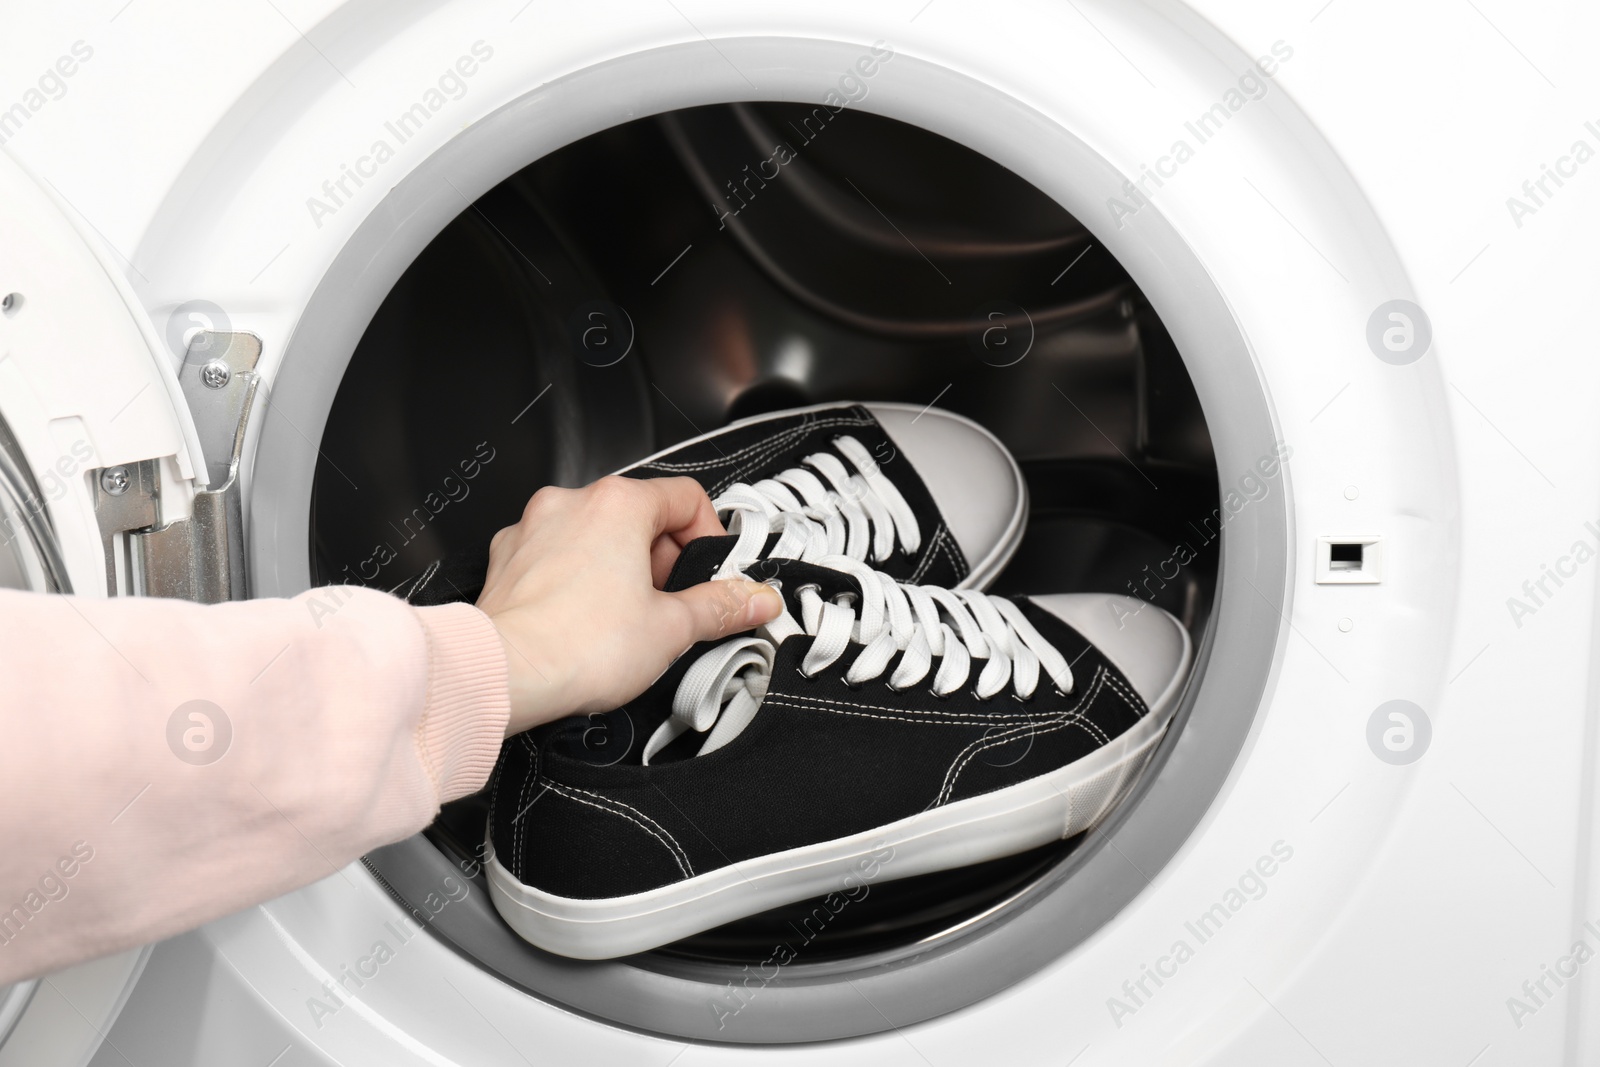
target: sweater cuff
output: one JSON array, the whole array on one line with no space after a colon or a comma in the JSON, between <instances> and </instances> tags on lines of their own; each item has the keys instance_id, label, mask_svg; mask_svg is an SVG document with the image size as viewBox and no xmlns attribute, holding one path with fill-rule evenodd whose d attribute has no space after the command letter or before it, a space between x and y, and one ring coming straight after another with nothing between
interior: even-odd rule
<instances>
[{"instance_id":1,"label":"sweater cuff","mask_svg":"<svg viewBox=\"0 0 1600 1067\"><path fill-rule=\"evenodd\" d=\"M484 613L468 603L414 608L426 634L429 666L426 701L417 730L418 752L443 804L482 789L498 758L510 712L507 663L504 646L494 625Z\"/></svg>"}]
</instances>

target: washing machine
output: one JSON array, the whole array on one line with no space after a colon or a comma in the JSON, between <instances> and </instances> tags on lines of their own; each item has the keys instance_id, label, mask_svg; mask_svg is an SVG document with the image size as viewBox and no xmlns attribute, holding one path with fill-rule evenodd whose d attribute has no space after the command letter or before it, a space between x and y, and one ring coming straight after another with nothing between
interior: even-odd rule
<instances>
[{"instance_id":1,"label":"washing machine","mask_svg":"<svg viewBox=\"0 0 1600 1067\"><path fill-rule=\"evenodd\" d=\"M279 597L331 582L391 587L435 558L482 542L541 484L580 484L653 450L749 414L847 397L942 406L980 420L1020 458L1034 511L1004 592L1129 592L1174 612L1195 637L1196 664L1174 723L1131 795L1093 833L980 867L879 884L839 911L805 901L626 959L579 963L518 940L489 906L479 864L480 800L448 804L431 827L299 890L179 937L0 990L0 1065L695 1064L1582 1064L1600 1061L1600 888L1596 884L1596 593L1600 476L1593 307L1600 217L1600 94L1586 54L1598 19L1581 3L1149 0L736 3L719 0L607 0L601 3L113 0L79 6L5 4L0 67L0 469L6 585L83 596Z\"/></svg>"}]
</instances>

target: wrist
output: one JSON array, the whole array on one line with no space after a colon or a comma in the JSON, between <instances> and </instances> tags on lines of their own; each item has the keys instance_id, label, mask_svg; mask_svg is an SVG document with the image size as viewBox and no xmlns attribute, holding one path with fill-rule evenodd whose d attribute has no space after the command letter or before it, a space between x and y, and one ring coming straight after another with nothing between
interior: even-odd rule
<instances>
[{"instance_id":1,"label":"wrist","mask_svg":"<svg viewBox=\"0 0 1600 1067\"><path fill-rule=\"evenodd\" d=\"M526 639L515 640L495 622L505 651L507 666L507 686L510 699L510 713L505 732L508 737L573 713L576 709L572 696L571 680L548 661L537 663L528 655Z\"/></svg>"}]
</instances>

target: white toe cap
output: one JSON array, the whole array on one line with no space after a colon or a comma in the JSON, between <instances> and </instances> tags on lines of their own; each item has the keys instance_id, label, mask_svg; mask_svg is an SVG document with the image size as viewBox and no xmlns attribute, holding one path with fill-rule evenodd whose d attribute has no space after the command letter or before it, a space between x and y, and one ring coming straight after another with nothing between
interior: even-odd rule
<instances>
[{"instance_id":1,"label":"white toe cap","mask_svg":"<svg viewBox=\"0 0 1600 1067\"><path fill-rule=\"evenodd\" d=\"M1168 712L1180 692L1190 664L1191 644L1187 630L1169 613L1141 599L1113 594L1055 594L1030 597L1031 601L1077 630L1123 673L1155 715Z\"/></svg>"},{"instance_id":2,"label":"white toe cap","mask_svg":"<svg viewBox=\"0 0 1600 1067\"><path fill-rule=\"evenodd\" d=\"M962 586L982 588L991 583L1010 559L1021 539L1027 515L1027 493L1021 470L1007 449L990 432L971 420L941 409L894 403L866 403L898 450L916 469L972 570Z\"/></svg>"}]
</instances>

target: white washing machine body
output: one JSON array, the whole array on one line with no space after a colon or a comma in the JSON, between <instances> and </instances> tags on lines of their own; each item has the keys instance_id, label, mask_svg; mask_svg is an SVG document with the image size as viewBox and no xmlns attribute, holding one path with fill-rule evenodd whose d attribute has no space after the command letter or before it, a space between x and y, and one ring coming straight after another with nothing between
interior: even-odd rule
<instances>
[{"instance_id":1,"label":"white washing machine body","mask_svg":"<svg viewBox=\"0 0 1600 1067\"><path fill-rule=\"evenodd\" d=\"M1594 619L1600 449L1592 413L1600 370L1586 313L1597 285L1599 94L1578 42L1594 39L1594 14L1574 4L1391 7L1147 2L822 4L395 5L307 1L250 8L112 3L95 12L7 5L0 121L5 150L0 290L21 294L6 310L0 409L46 503L65 589L105 595L108 472L121 470L189 547L183 574L161 572L163 552L123 549L122 585L289 596L307 587L311 482L319 437L350 354L383 297L426 243L477 197L540 155L631 118L740 99L848 103L958 140L1021 175L1082 220L1131 273L1172 330L1211 424L1230 527L1210 658L1166 761L1067 881L988 934L852 971L716 989L656 974L662 1007L641 1012L571 968L572 997L523 989L422 930L363 865L170 942L13 991L0 1063L723 1063L1132 1063L1586 1063L1600 1057L1595 811ZM1244 479L1280 445L1289 458L1264 494ZM186 345L226 334L225 353L199 360ZM230 363L230 387L206 384L211 358ZM379 971L362 969L380 941L393 950ZM1356 567L1329 545L1365 545Z\"/></svg>"}]
</instances>

